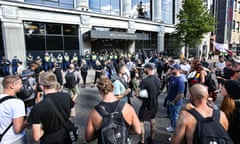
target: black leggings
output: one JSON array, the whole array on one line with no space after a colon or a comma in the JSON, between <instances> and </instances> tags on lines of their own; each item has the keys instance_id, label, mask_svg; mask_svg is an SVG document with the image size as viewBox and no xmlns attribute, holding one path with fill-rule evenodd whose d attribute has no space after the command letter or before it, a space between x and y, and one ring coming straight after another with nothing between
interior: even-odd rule
<instances>
[{"instance_id":1,"label":"black leggings","mask_svg":"<svg viewBox=\"0 0 240 144\"><path fill-rule=\"evenodd\" d=\"M83 84L86 85L86 80L88 72L81 72L81 75L83 80Z\"/></svg>"}]
</instances>

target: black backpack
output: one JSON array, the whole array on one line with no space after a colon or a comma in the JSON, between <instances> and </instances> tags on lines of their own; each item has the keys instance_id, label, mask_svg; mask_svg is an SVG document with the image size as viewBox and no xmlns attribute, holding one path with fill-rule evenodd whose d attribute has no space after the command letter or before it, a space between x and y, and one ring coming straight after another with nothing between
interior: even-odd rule
<instances>
[{"instance_id":1,"label":"black backpack","mask_svg":"<svg viewBox=\"0 0 240 144\"><path fill-rule=\"evenodd\" d=\"M22 79L22 87L21 87L19 92L16 94L18 98L22 99L24 101L30 97L31 97L34 91L31 85L30 84L28 79L26 78L24 79Z\"/></svg>"},{"instance_id":2,"label":"black backpack","mask_svg":"<svg viewBox=\"0 0 240 144\"><path fill-rule=\"evenodd\" d=\"M65 87L68 88L72 89L73 88L74 88L77 83L77 81L74 74L75 71L72 72L68 71L65 76L66 83Z\"/></svg>"},{"instance_id":3,"label":"black backpack","mask_svg":"<svg viewBox=\"0 0 240 144\"><path fill-rule=\"evenodd\" d=\"M222 126L219 121L220 117L220 111L215 109L213 111L213 116L211 117L204 118L194 109L192 109L187 111L191 114L196 118L197 122L196 128L194 134L193 140L193 144L234 144L230 137L226 131Z\"/></svg>"},{"instance_id":4,"label":"black backpack","mask_svg":"<svg viewBox=\"0 0 240 144\"><path fill-rule=\"evenodd\" d=\"M125 104L125 102L120 100L115 110L111 113L107 112L103 106L99 104L95 108L102 117L103 118L101 127L99 132L100 132L98 141L102 144L127 144L128 138L128 130L121 112L123 107Z\"/></svg>"},{"instance_id":5,"label":"black backpack","mask_svg":"<svg viewBox=\"0 0 240 144\"><path fill-rule=\"evenodd\" d=\"M213 92L217 90L217 86L214 80L213 80L212 76L210 72L207 72L207 75L205 79L205 85L209 86L208 87L209 92Z\"/></svg>"}]
</instances>

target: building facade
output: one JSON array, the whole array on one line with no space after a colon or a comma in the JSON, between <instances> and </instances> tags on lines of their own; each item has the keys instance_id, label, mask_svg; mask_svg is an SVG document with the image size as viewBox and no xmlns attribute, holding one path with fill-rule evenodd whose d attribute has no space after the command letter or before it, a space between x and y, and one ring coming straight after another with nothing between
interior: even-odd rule
<instances>
[{"instance_id":1,"label":"building facade","mask_svg":"<svg viewBox=\"0 0 240 144\"><path fill-rule=\"evenodd\" d=\"M0 0L0 21L1 25L0 34L0 56L5 55L8 59L12 59L15 55L24 60L27 54L30 53L35 56L38 55L42 56L46 51L55 53L74 52L84 55L86 51L90 51L100 52L106 50L132 54L139 49L150 51L157 51L159 52L168 50L171 47L166 47L171 41L165 36L174 31L177 20L176 16L181 6L181 0L175 0L171 1L167 0Z\"/></svg>"},{"instance_id":2,"label":"building facade","mask_svg":"<svg viewBox=\"0 0 240 144\"><path fill-rule=\"evenodd\" d=\"M215 14L217 22L216 33L216 40L214 40L218 43L225 44L229 45L230 48L239 47L240 47L240 29L239 31L240 25L240 0L214 0L215 8Z\"/></svg>"}]
</instances>

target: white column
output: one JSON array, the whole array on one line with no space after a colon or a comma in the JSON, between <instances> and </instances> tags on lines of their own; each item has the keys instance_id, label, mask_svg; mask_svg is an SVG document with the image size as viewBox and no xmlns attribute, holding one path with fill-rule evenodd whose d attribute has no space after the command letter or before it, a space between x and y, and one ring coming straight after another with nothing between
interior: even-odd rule
<instances>
[{"instance_id":1,"label":"white column","mask_svg":"<svg viewBox=\"0 0 240 144\"><path fill-rule=\"evenodd\" d=\"M132 12L131 7L131 0L122 0L122 6L121 4L122 9L121 7L122 13L121 11L122 15L123 16L127 17L131 16L131 10Z\"/></svg>"},{"instance_id":2,"label":"white column","mask_svg":"<svg viewBox=\"0 0 240 144\"><path fill-rule=\"evenodd\" d=\"M75 9L84 11L88 11L89 7L88 3L89 5L89 0L74 0L75 4Z\"/></svg>"},{"instance_id":3,"label":"white column","mask_svg":"<svg viewBox=\"0 0 240 144\"><path fill-rule=\"evenodd\" d=\"M129 54L134 54L135 50L135 40L129 42L128 51Z\"/></svg>"},{"instance_id":4,"label":"white column","mask_svg":"<svg viewBox=\"0 0 240 144\"><path fill-rule=\"evenodd\" d=\"M25 45L24 36L23 25L20 21L19 23L13 22L2 21L3 38L4 42L4 46L5 56L10 60L15 56L17 56L20 60L25 61L25 56L26 52Z\"/></svg>"},{"instance_id":5,"label":"white column","mask_svg":"<svg viewBox=\"0 0 240 144\"><path fill-rule=\"evenodd\" d=\"M162 0L153 0L153 21L160 22L162 20L161 11L162 4Z\"/></svg>"},{"instance_id":6,"label":"white column","mask_svg":"<svg viewBox=\"0 0 240 144\"><path fill-rule=\"evenodd\" d=\"M158 33L157 42L157 51L160 52L164 51L164 32L160 32Z\"/></svg>"},{"instance_id":7,"label":"white column","mask_svg":"<svg viewBox=\"0 0 240 144\"><path fill-rule=\"evenodd\" d=\"M25 60L26 49L25 49L24 30L22 20L19 19L19 15L18 14L19 10L17 7L9 6L4 6L4 5L0 7L2 11L3 18L1 19L2 25L1 24L2 29L2 33L4 42L4 49L5 53L4 54L8 59L12 59L15 55L16 56L21 60Z\"/></svg>"}]
</instances>

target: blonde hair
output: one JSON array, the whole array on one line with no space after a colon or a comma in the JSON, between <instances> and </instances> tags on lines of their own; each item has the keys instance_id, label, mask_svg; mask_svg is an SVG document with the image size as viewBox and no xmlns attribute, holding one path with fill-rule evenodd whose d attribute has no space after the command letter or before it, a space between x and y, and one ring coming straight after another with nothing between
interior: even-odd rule
<instances>
[{"instance_id":1,"label":"blonde hair","mask_svg":"<svg viewBox=\"0 0 240 144\"><path fill-rule=\"evenodd\" d=\"M228 96L224 96L224 98L221 104L220 109L221 110L225 113L228 119L230 118L232 114L235 109L236 105L235 107L235 101L227 95Z\"/></svg>"},{"instance_id":2,"label":"blonde hair","mask_svg":"<svg viewBox=\"0 0 240 144\"><path fill-rule=\"evenodd\" d=\"M100 92L104 94L102 95L105 95L111 92L113 92L113 86L111 81L105 76L101 76L98 81L97 83L97 87Z\"/></svg>"},{"instance_id":3,"label":"blonde hair","mask_svg":"<svg viewBox=\"0 0 240 144\"><path fill-rule=\"evenodd\" d=\"M2 84L3 88L7 88L9 84L13 83L21 79L19 76L12 75L8 75L7 77L6 75L2 81Z\"/></svg>"}]
</instances>

